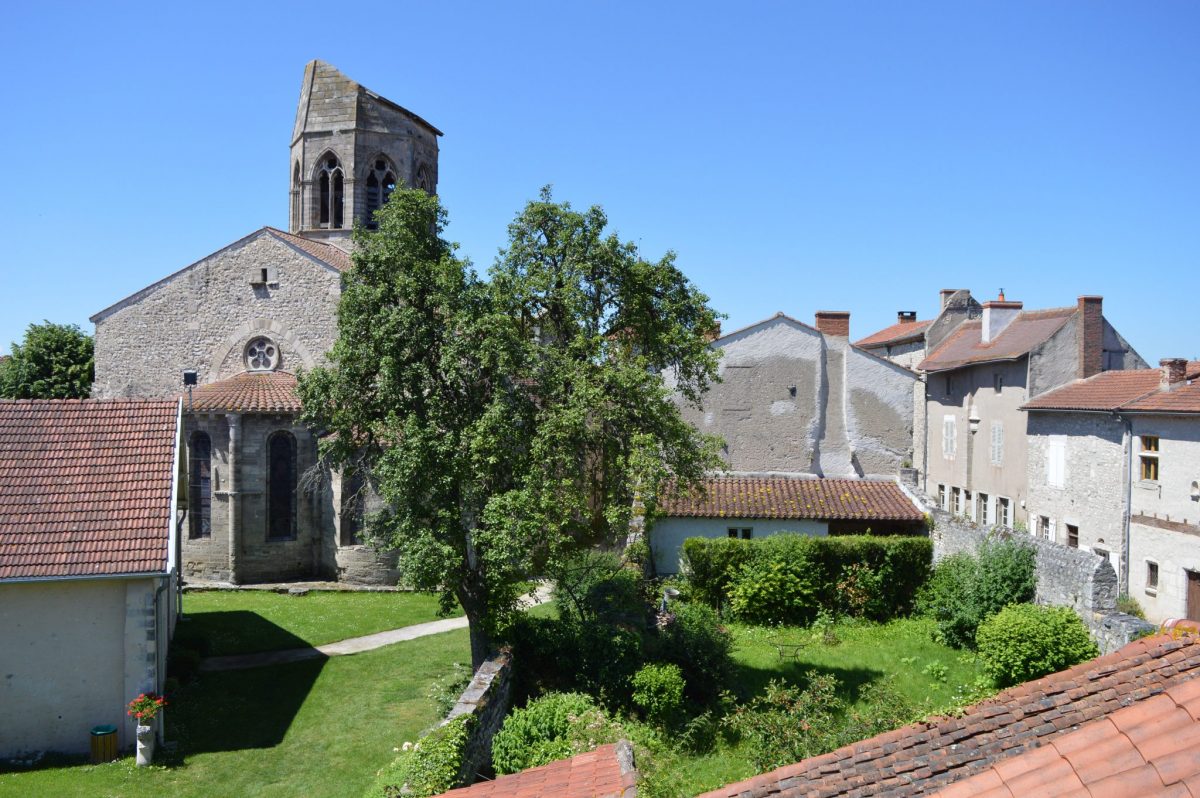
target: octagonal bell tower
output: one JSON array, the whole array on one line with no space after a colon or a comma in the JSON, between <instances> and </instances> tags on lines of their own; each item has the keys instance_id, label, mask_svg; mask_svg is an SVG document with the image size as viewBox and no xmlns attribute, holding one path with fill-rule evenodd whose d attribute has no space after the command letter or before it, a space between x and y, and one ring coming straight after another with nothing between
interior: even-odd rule
<instances>
[{"instance_id":1,"label":"octagonal bell tower","mask_svg":"<svg viewBox=\"0 0 1200 798\"><path fill-rule=\"evenodd\" d=\"M317 59L306 64L291 145L289 231L349 249L349 237L356 220L371 227L373 214L386 200L397 185L420 188L436 194L438 169L438 138L442 133L419 116L352 81L334 67Z\"/></svg>"}]
</instances>

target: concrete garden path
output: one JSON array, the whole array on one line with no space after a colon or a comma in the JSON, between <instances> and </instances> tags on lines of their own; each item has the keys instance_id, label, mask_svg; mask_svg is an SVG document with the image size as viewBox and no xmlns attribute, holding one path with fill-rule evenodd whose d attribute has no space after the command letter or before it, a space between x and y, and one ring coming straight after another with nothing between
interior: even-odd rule
<instances>
[{"instance_id":1,"label":"concrete garden path","mask_svg":"<svg viewBox=\"0 0 1200 798\"><path fill-rule=\"evenodd\" d=\"M201 662L200 670L208 672L234 670L282 664L354 654L372 650L396 643L468 627L468 621L464 616L427 622L334 642L318 646L234 655L208 657ZM550 587L543 585L538 587L533 596L524 600L524 606L529 607L544 603L550 599Z\"/></svg>"}]
</instances>

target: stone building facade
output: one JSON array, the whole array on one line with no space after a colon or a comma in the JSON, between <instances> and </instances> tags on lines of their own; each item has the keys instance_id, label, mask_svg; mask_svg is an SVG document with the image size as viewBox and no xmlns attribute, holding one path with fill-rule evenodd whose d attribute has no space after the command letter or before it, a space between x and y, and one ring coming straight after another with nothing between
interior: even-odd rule
<instances>
[{"instance_id":1,"label":"stone building facade","mask_svg":"<svg viewBox=\"0 0 1200 798\"><path fill-rule=\"evenodd\" d=\"M813 327L781 314L716 339L712 345L722 351L719 367L722 380L705 395L703 409L684 408L684 416L701 431L724 437L726 466L734 472L803 474L829 477L894 476L902 463L912 457L912 397L916 374L849 343L849 313L820 310Z\"/></svg>"},{"instance_id":2,"label":"stone building facade","mask_svg":"<svg viewBox=\"0 0 1200 798\"><path fill-rule=\"evenodd\" d=\"M344 273L351 267L349 235L356 221L366 224L398 184L436 191L439 131L415 115L350 80L329 65L316 61L306 65L291 144L290 232L265 227L129 296L91 317L95 325L95 397L178 397L185 372L194 372L195 385L186 399L185 435L188 442L189 522L182 546L183 575L234 582L256 582L315 577L374 583L396 581L395 558L361 541L362 486L337 473L320 479L315 436L299 421L294 372L320 364L337 336L336 313Z\"/></svg>"},{"instance_id":3,"label":"stone building facade","mask_svg":"<svg viewBox=\"0 0 1200 798\"><path fill-rule=\"evenodd\" d=\"M929 352L918 368L926 374L926 454L925 491L942 509L988 526L1029 527L1026 417L1021 408L1026 401L1078 378L1083 379L1104 371L1145 368L1145 362L1103 317L1101 297L1080 296L1077 306L1025 312L1021 303L1001 299L984 303L979 319L962 319L936 342L932 338L941 333L936 322L928 329Z\"/></svg>"}]
</instances>

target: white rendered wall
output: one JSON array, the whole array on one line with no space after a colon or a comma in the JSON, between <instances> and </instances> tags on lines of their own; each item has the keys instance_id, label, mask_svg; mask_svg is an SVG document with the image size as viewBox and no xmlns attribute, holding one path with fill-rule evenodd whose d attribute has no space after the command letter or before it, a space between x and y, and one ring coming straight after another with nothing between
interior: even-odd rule
<instances>
[{"instance_id":1,"label":"white rendered wall","mask_svg":"<svg viewBox=\"0 0 1200 798\"><path fill-rule=\"evenodd\" d=\"M828 534L828 523L824 521L810 520L669 517L657 520L649 534L655 565L659 574L673 574L679 572L683 541L691 537L722 538L727 536L729 528L751 528L753 538L760 538L783 532L790 532L813 536L824 536Z\"/></svg>"}]
</instances>

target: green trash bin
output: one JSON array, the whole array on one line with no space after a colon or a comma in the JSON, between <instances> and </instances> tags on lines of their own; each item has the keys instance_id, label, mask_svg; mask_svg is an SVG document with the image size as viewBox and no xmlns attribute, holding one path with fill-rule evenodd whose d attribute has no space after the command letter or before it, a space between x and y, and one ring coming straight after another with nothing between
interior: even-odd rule
<instances>
[{"instance_id":1,"label":"green trash bin","mask_svg":"<svg viewBox=\"0 0 1200 798\"><path fill-rule=\"evenodd\" d=\"M112 725L100 725L92 728L90 741L91 763L96 764L115 761L118 757L117 727Z\"/></svg>"}]
</instances>

